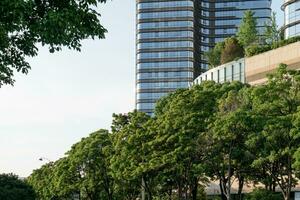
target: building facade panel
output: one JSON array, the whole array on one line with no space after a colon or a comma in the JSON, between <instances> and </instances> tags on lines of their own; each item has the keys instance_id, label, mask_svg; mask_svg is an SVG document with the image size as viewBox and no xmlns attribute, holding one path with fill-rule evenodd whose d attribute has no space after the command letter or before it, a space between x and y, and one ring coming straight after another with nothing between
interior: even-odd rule
<instances>
[{"instance_id":1,"label":"building facade panel","mask_svg":"<svg viewBox=\"0 0 300 200\"><path fill-rule=\"evenodd\" d=\"M220 66L214 68L207 71L203 73L194 80L193 84L200 84L204 81L213 81L217 83L221 83L235 81L239 81L243 83L245 83L245 60L244 58L236 61L230 62Z\"/></svg>"},{"instance_id":2,"label":"building facade panel","mask_svg":"<svg viewBox=\"0 0 300 200\"><path fill-rule=\"evenodd\" d=\"M300 0L285 0L285 2L282 7L283 11L284 11L285 17L284 34L286 39L296 36L299 36L300 34Z\"/></svg>"},{"instance_id":3,"label":"building facade panel","mask_svg":"<svg viewBox=\"0 0 300 200\"><path fill-rule=\"evenodd\" d=\"M167 1L161 0L156 1L146 0L137 1L137 47L136 86L136 108L141 111L152 114L155 103L160 98L168 93L180 88L187 88L189 84L193 79L194 63L194 0L183 0L177 1L171 0Z\"/></svg>"}]
</instances>

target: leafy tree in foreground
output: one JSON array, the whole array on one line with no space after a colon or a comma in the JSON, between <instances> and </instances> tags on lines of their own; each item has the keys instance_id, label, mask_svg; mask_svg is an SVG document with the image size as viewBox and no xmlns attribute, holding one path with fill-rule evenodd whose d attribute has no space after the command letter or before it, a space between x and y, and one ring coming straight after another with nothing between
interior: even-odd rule
<instances>
[{"instance_id":1,"label":"leafy tree in foreground","mask_svg":"<svg viewBox=\"0 0 300 200\"><path fill-rule=\"evenodd\" d=\"M83 139L72 147L70 151L66 153L67 157L57 164L56 174L55 177L57 181L57 186L61 191L61 196L68 194L79 195L80 199L94 200L103 199L112 200L114 193L113 194L114 181L111 175L110 165L110 161L112 150L110 135L107 130L100 130L93 133L88 137Z\"/></svg>"},{"instance_id":2,"label":"leafy tree in foreground","mask_svg":"<svg viewBox=\"0 0 300 200\"><path fill-rule=\"evenodd\" d=\"M147 114L140 112L135 111L128 114L128 118L125 116L120 115L115 117L112 129L118 131L113 133L113 138L114 154L111 159L111 167L113 170L114 177L118 182L122 182L134 184L139 183L135 189L141 188L146 191L146 196L148 200L153 199L153 182L155 175L156 177L157 172L148 167L149 159L151 152L147 142L151 140L151 136L147 130L147 126L150 118ZM135 190L130 192L122 198L124 199L128 198L127 195L136 194Z\"/></svg>"},{"instance_id":3,"label":"leafy tree in foreground","mask_svg":"<svg viewBox=\"0 0 300 200\"><path fill-rule=\"evenodd\" d=\"M247 139L248 135L252 130L252 121L251 116L248 111L247 102L244 98L246 98L243 91L247 88L240 83L231 83L237 87L233 88L219 100L219 110L216 114L216 118L210 126L210 129L206 137L211 138L207 144L209 149L207 163L207 174L213 179L219 180L222 199L232 199L231 192L232 184L236 178L239 186L238 189L238 199L242 199L242 190L247 177L247 172L249 173L250 169L249 165L251 164L253 159L247 149L245 142Z\"/></svg>"},{"instance_id":4,"label":"leafy tree in foreground","mask_svg":"<svg viewBox=\"0 0 300 200\"><path fill-rule=\"evenodd\" d=\"M200 183L206 184L205 171L205 164L207 157L208 143L204 135L208 130L208 126L213 120L214 113L216 109L217 100L227 91L232 87L227 83L222 86L213 82L206 82L200 85L197 85L190 89L184 89L178 90L167 97L160 100L156 107L155 114L155 122L152 130L155 134L155 138L150 144L152 148L152 154L150 162L156 168L163 172L167 177L169 173L169 185L172 185L173 189L177 190L178 199L197 199L197 193Z\"/></svg>"},{"instance_id":5,"label":"leafy tree in foreground","mask_svg":"<svg viewBox=\"0 0 300 200\"><path fill-rule=\"evenodd\" d=\"M59 51L64 47L80 51L81 45L81 40L89 38L104 38L105 29L100 23L99 18L100 14L95 9L98 3L103 3L107 0L0 0L0 7L1 14L0 19L0 87L5 84L13 85L14 81L13 77L15 71L27 74L30 68L30 64L26 61L26 57L35 57L38 53L37 44L45 45L49 45L49 52Z\"/></svg>"},{"instance_id":6,"label":"leafy tree in foreground","mask_svg":"<svg viewBox=\"0 0 300 200\"><path fill-rule=\"evenodd\" d=\"M19 199L26 200L35 200L35 195L34 191L31 186L24 181L19 179L19 177L15 175L11 174L0 174L0 199L3 200L21 200Z\"/></svg>"},{"instance_id":7,"label":"leafy tree in foreground","mask_svg":"<svg viewBox=\"0 0 300 200\"><path fill-rule=\"evenodd\" d=\"M58 161L56 162L51 162L44 165L40 168L33 171L33 172L28 179L28 183L32 186L36 193L37 198L40 200L45 200L54 199L58 197L58 191L56 190L55 183L55 177L54 179L55 171L55 167Z\"/></svg>"},{"instance_id":8,"label":"leafy tree in foreground","mask_svg":"<svg viewBox=\"0 0 300 200\"><path fill-rule=\"evenodd\" d=\"M300 137L300 111L298 107L298 112L295 114L293 122L294 128L292 131L294 133L293 136L295 139L299 137ZM294 154L294 161L293 166L295 169L295 174L298 179L300 178L300 144L297 150Z\"/></svg>"},{"instance_id":9,"label":"leafy tree in foreground","mask_svg":"<svg viewBox=\"0 0 300 200\"><path fill-rule=\"evenodd\" d=\"M244 55L244 50L242 46L239 43L235 37L231 37L226 39L225 40L224 48L221 53L221 64L224 64L228 62L232 61L236 59L242 58Z\"/></svg>"},{"instance_id":10,"label":"leafy tree in foreground","mask_svg":"<svg viewBox=\"0 0 300 200\"><path fill-rule=\"evenodd\" d=\"M238 31L237 34L237 38L240 44L245 48L258 41L258 32L256 28L257 23L255 18L254 17L254 12L252 11L246 11L243 18Z\"/></svg>"},{"instance_id":11,"label":"leafy tree in foreground","mask_svg":"<svg viewBox=\"0 0 300 200\"><path fill-rule=\"evenodd\" d=\"M294 178L295 171L292 165L294 162L294 155L300 143L300 133L298 127L297 117L300 104L300 75L299 71L293 70L288 70L286 65L281 64L277 72L269 76L268 84L256 87L253 91L253 110L261 119L263 126L260 134L253 134L249 143L258 150L253 163L253 166L266 169L268 174L272 179L281 189L285 200L289 200L290 198L291 188L295 185L296 181Z\"/></svg>"}]
</instances>

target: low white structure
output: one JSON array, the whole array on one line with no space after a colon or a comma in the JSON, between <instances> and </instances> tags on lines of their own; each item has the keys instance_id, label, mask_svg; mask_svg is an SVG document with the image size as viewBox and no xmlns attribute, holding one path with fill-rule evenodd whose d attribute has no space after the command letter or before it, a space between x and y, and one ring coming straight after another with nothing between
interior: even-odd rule
<instances>
[{"instance_id":1,"label":"low white structure","mask_svg":"<svg viewBox=\"0 0 300 200\"><path fill-rule=\"evenodd\" d=\"M204 73L203 73L194 80L193 84L201 84L201 82L206 81L214 81L217 83L221 83L233 81L239 81L245 83L245 59L243 58L241 59L224 64L209 70Z\"/></svg>"}]
</instances>

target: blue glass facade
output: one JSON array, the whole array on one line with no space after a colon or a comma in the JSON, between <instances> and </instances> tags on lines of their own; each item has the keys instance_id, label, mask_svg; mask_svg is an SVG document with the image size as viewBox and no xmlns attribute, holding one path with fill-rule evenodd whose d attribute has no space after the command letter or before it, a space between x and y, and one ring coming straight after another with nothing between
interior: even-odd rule
<instances>
[{"instance_id":1,"label":"blue glass facade","mask_svg":"<svg viewBox=\"0 0 300 200\"><path fill-rule=\"evenodd\" d=\"M257 28L262 34L264 24L270 18L271 12L271 0L177 0L137 0L137 29L136 38L137 42L136 49L136 108L141 111L152 114L155 103L160 98L168 93L180 88L187 88L196 76L207 70L207 63L204 57L204 53L214 46L218 42L222 41L227 37L235 35L245 10L253 10L257 19Z\"/></svg>"},{"instance_id":2,"label":"blue glass facade","mask_svg":"<svg viewBox=\"0 0 300 200\"><path fill-rule=\"evenodd\" d=\"M285 2L282 8L284 10L285 16L285 21L284 32L286 40L288 38L290 38L296 36L300 36L300 0L285 0Z\"/></svg>"},{"instance_id":3,"label":"blue glass facade","mask_svg":"<svg viewBox=\"0 0 300 200\"><path fill-rule=\"evenodd\" d=\"M194 60L194 4L193 0L164 1L141 0L137 2L137 57L136 74L136 108L141 111L152 114L154 107L156 101L163 96L179 88L187 88L193 80Z\"/></svg>"}]
</instances>

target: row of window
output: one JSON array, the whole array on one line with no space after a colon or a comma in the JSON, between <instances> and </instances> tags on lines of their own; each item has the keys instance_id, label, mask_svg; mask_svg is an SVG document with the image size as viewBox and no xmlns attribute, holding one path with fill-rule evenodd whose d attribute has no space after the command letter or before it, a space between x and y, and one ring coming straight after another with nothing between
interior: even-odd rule
<instances>
[{"instance_id":1,"label":"row of window","mask_svg":"<svg viewBox=\"0 0 300 200\"><path fill-rule=\"evenodd\" d=\"M237 32L237 28L231 28L227 29L215 29L215 34L235 34Z\"/></svg>"},{"instance_id":2,"label":"row of window","mask_svg":"<svg viewBox=\"0 0 300 200\"><path fill-rule=\"evenodd\" d=\"M155 106L155 103L138 103L137 105L137 109L140 110L153 110Z\"/></svg>"},{"instance_id":3,"label":"row of window","mask_svg":"<svg viewBox=\"0 0 300 200\"><path fill-rule=\"evenodd\" d=\"M137 89L171 89L184 88L188 88L189 84L189 83L185 81L186 82L163 82L147 83L138 83L137 85Z\"/></svg>"},{"instance_id":4,"label":"row of window","mask_svg":"<svg viewBox=\"0 0 300 200\"><path fill-rule=\"evenodd\" d=\"M167 94L168 93L138 93L137 95L137 99L152 99L156 100L154 99L159 99Z\"/></svg>"},{"instance_id":5,"label":"row of window","mask_svg":"<svg viewBox=\"0 0 300 200\"><path fill-rule=\"evenodd\" d=\"M232 7L240 9L250 9L263 8L270 7L271 5L271 1L269 0L261 0L257 1L257 0L255 1L243 1L239 2L235 1L229 2L215 3L215 7L218 8L227 8Z\"/></svg>"},{"instance_id":6,"label":"row of window","mask_svg":"<svg viewBox=\"0 0 300 200\"><path fill-rule=\"evenodd\" d=\"M225 29L225 28L223 29L215 29L215 34L232 34L232 35L236 34L236 33L238 29L236 28L231 28ZM259 34L263 34L265 32L266 28L264 27L257 27L257 30Z\"/></svg>"},{"instance_id":7,"label":"row of window","mask_svg":"<svg viewBox=\"0 0 300 200\"><path fill-rule=\"evenodd\" d=\"M287 38L300 35L300 23L296 25L290 27L285 30L285 37Z\"/></svg>"},{"instance_id":8,"label":"row of window","mask_svg":"<svg viewBox=\"0 0 300 200\"><path fill-rule=\"evenodd\" d=\"M169 78L193 78L193 72L187 71L181 71L179 72L159 72L143 73L139 73L137 74L137 78L138 80L145 79L152 79Z\"/></svg>"},{"instance_id":9,"label":"row of window","mask_svg":"<svg viewBox=\"0 0 300 200\"><path fill-rule=\"evenodd\" d=\"M177 41L173 42L146 42L140 43L137 45L137 49L148 49L165 48L172 48L189 47L193 47L193 42L191 41Z\"/></svg>"},{"instance_id":10,"label":"row of window","mask_svg":"<svg viewBox=\"0 0 300 200\"><path fill-rule=\"evenodd\" d=\"M193 17L193 11L171 11L167 12L155 12L143 13L139 13L138 15L138 19L148 19L163 18L167 18L184 17Z\"/></svg>"},{"instance_id":11,"label":"row of window","mask_svg":"<svg viewBox=\"0 0 300 200\"><path fill-rule=\"evenodd\" d=\"M194 82L198 84L202 82L203 81L212 80L218 83L222 83L228 81L232 81L234 80L244 82L244 68L242 63L235 63L235 64L219 69L214 69L207 72L199 76Z\"/></svg>"},{"instance_id":12,"label":"row of window","mask_svg":"<svg viewBox=\"0 0 300 200\"><path fill-rule=\"evenodd\" d=\"M215 12L215 16L218 17L228 17L230 16L238 18L243 18L245 10L233 10L229 11L221 11ZM271 11L267 9L268 10L264 9L261 9L263 10L256 10L254 11L255 15L253 16L258 17L269 17Z\"/></svg>"},{"instance_id":13,"label":"row of window","mask_svg":"<svg viewBox=\"0 0 300 200\"><path fill-rule=\"evenodd\" d=\"M193 62L187 61L181 61L179 62L159 62L141 63L137 64L137 68L140 69L150 69L167 68L193 68Z\"/></svg>"},{"instance_id":14,"label":"row of window","mask_svg":"<svg viewBox=\"0 0 300 200\"><path fill-rule=\"evenodd\" d=\"M174 31L172 32L153 32L141 33L137 34L137 39L145 39L168 38L180 38L193 37L193 32L191 31Z\"/></svg>"},{"instance_id":15,"label":"row of window","mask_svg":"<svg viewBox=\"0 0 300 200\"><path fill-rule=\"evenodd\" d=\"M168 52L159 52L143 53L139 53L137 56L138 59L152 59L159 58L157 59L164 58L183 58L181 57L193 58L193 52L191 51L178 51L170 52L166 51Z\"/></svg>"},{"instance_id":16,"label":"row of window","mask_svg":"<svg viewBox=\"0 0 300 200\"><path fill-rule=\"evenodd\" d=\"M231 19L227 20L226 19L222 20L215 20L215 25L218 26L231 25L235 25L235 26L241 23L242 20L240 19ZM258 18L256 19L257 23L257 26L264 26L267 20L267 18Z\"/></svg>"},{"instance_id":17,"label":"row of window","mask_svg":"<svg viewBox=\"0 0 300 200\"><path fill-rule=\"evenodd\" d=\"M169 21L165 22L159 22L143 23L139 23L137 27L139 29L144 29L161 28L170 28L187 27L193 27L193 21Z\"/></svg>"},{"instance_id":18,"label":"row of window","mask_svg":"<svg viewBox=\"0 0 300 200\"><path fill-rule=\"evenodd\" d=\"M146 9L161 8L165 8L188 7L193 7L193 2L189 0L185 0L187 1L176 1L158 2L142 3L138 3L137 6L138 9Z\"/></svg>"}]
</instances>

